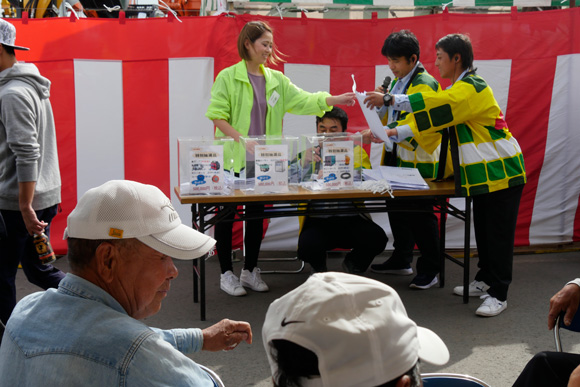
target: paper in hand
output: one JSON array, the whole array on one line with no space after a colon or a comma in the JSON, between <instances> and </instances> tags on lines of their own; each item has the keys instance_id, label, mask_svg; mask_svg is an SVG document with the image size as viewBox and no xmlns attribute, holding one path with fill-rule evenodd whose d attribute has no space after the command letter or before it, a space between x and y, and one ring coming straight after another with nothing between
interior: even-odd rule
<instances>
[{"instance_id":1,"label":"paper in hand","mask_svg":"<svg viewBox=\"0 0 580 387\"><path fill-rule=\"evenodd\" d=\"M387 135L383 125L376 110L374 106L370 108L364 104L364 100L366 97L366 92L356 92L356 82L353 74L352 73L353 85L353 92L355 92L356 97L364 115L368 125L372 132L374 136L380 139L385 142L388 148L392 148L391 141Z\"/></svg>"}]
</instances>

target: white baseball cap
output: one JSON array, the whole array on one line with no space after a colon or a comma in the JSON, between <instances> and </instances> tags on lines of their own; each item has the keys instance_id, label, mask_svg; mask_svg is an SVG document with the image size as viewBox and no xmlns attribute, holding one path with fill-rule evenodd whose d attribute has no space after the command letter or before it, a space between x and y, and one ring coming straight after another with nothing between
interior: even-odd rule
<instances>
[{"instance_id":1,"label":"white baseball cap","mask_svg":"<svg viewBox=\"0 0 580 387\"><path fill-rule=\"evenodd\" d=\"M295 343L315 353L318 358L319 378L308 378L307 386L367 387L380 385L396 379L411 369L419 359L437 365L444 365L449 359L449 351L440 337L429 329L419 327L408 316L401 300L396 291L384 283L360 276L335 272L315 273L302 285L273 302L268 309L262 331L263 340L273 377L276 381L278 370L272 341L280 339Z\"/></svg>"},{"instance_id":2,"label":"white baseball cap","mask_svg":"<svg viewBox=\"0 0 580 387\"><path fill-rule=\"evenodd\" d=\"M76 207L68 217L63 239L72 238L95 240L102 239L123 239L134 238L155 250L173 258L187 260L198 258L208 252L217 243L214 239L199 232L183 224L167 196L158 187L125 180L112 180L98 187L88 190L79 200Z\"/></svg>"},{"instance_id":3,"label":"white baseball cap","mask_svg":"<svg viewBox=\"0 0 580 387\"><path fill-rule=\"evenodd\" d=\"M18 46L15 45L16 33L16 28L12 24L5 21L4 19L0 19L0 44L19 50L29 50L29 48Z\"/></svg>"}]
</instances>

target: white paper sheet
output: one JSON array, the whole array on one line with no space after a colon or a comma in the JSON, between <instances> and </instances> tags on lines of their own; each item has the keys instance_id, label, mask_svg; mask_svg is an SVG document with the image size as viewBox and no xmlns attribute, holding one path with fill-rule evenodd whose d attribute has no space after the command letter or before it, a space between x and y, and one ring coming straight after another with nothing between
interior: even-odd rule
<instances>
[{"instance_id":1,"label":"white paper sheet","mask_svg":"<svg viewBox=\"0 0 580 387\"><path fill-rule=\"evenodd\" d=\"M397 167L387 166L381 166L374 169L363 169L363 176L365 180L383 180L388 181L393 189L429 189L429 186L416 168Z\"/></svg>"},{"instance_id":2,"label":"white paper sheet","mask_svg":"<svg viewBox=\"0 0 580 387\"><path fill-rule=\"evenodd\" d=\"M382 140L387 145L387 149L392 149L391 141L387 135L385 131L376 109L375 107L369 108L364 104L364 100L366 97L366 92L356 92L356 82L353 74L352 73L353 85L353 91L355 93L358 103L361 108L367 122L374 136Z\"/></svg>"}]
</instances>

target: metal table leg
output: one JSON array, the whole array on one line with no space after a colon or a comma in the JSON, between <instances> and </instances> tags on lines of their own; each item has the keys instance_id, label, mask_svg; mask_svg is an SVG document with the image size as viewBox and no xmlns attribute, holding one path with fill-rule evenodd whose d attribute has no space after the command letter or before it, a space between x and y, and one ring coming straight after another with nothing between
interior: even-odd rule
<instances>
[{"instance_id":1,"label":"metal table leg","mask_svg":"<svg viewBox=\"0 0 580 387\"><path fill-rule=\"evenodd\" d=\"M467 304L469 301L469 283L470 261L470 234L471 212L471 205L472 201L471 197L465 197L465 225L464 232L464 260L463 297L463 303Z\"/></svg>"},{"instance_id":2,"label":"metal table leg","mask_svg":"<svg viewBox=\"0 0 580 387\"><path fill-rule=\"evenodd\" d=\"M439 198L440 214L439 228L440 248L439 254L440 260L440 276L439 274L440 282L440 287L443 288L445 284L445 275L446 253L446 248L445 250L446 242L446 230L447 204L447 198Z\"/></svg>"}]
</instances>

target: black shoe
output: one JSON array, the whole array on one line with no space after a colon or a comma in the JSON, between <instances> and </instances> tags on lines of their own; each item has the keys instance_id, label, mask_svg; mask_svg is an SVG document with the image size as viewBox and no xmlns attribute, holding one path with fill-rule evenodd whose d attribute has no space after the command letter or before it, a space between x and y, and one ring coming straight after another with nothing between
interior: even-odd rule
<instances>
[{"instance_id":1,"label":"black shoe","mask_svg":"<svg viewBox=\"0 0 580 387\"><path fill-rule=\"evenodd\" d=\"M433 286L437 284L438 282L437 274L433 275L427 274L419 274L415 276L415 277L411 282L409 286L410 288L421 289L428 289Z\"/></svg>"},{"instance_id":2,"label":"black shoe","mask_svg":"<svg viewBox=\"0 0 580 387\"><path fill-rule=\"evenodd\" d=\"M385 274L402 275L410 275L414 273L410 265L405 263L402 264L397 262L391 257L388 260L381 264L375 264L371 265L371 271L377 273Z\"/></svg>"},{"instance_id":3,"label":"black shoe","mask_svg":"<svg viewBox=\"0 0 580 387\"><path fill-rule=\"evenodd\" d=\"M350 261L346 259L342 262L342 267L345 272L352 274L361 274L365 272L366 271L356 267L353 262Z\"/></svg>"}]
</instances>

